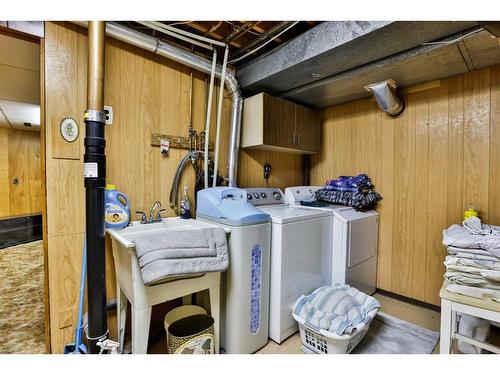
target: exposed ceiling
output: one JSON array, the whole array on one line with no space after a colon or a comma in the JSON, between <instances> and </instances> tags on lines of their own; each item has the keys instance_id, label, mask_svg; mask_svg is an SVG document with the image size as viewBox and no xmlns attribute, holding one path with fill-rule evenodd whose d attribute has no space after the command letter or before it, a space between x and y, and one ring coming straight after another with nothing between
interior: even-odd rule
<instances>
[{"instance_id":1,"label":"exposed ceiling","mask_svg":"<svg viewBox=\"0 0 500 375\"><path fill-rule=\"evenodd\" d=\"M313 107L320 108L369 96L363 86L388 79L394 79L399 87L406 87L479 69L500 63L500 47L499 40L486 31L476 22L429 22L425 21L371 22L324 22L269 53L246 63L236 72L245 97L260 92L265 92Z\"/></svg>"},{"instance_id":2,"label":"exposed ceiling","mask_svg":"<svg viewBox=\"0 0 500 375\"><path fill-rule=\"evenodd\" d=\"M302 21L295 24L291 21L159 21L165 24L176 28L219 41L227 43L229 47L229 60L239 58L258 47L269 41L266 45L261 48L247 57L231 65L237 67L247 61L266 53L283 44L310 29L321 22L311 21ZM168 41L205 55L211 58L211 54L202 48L196 46L160 32L144 25L138 22L118 22L124 25L160 39Z\"/></svg>"}]
</instances>

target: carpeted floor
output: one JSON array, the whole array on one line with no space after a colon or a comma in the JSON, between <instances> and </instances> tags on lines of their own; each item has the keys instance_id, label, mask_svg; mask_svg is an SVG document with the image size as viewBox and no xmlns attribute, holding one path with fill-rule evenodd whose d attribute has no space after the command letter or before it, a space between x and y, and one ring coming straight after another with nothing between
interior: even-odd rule
<instances>
[{"instance_id":1,"label":"carpeted floor","mask_svg":"<svg viewBox=\"0 0 500 375\"><path fill-rule=\"evenodd\" d=\"M28 353L32 354L45 353L45 318L44 295L44 278L43 245L42 240L6 248L0 250L0 354L11 353Z\"/></svg>"}]
</instances>

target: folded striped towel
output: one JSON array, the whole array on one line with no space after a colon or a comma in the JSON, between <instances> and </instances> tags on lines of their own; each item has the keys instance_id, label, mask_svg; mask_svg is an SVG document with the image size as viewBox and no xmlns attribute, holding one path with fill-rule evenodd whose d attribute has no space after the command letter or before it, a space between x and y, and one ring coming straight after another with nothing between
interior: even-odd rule
<instances>
[{"instance_id":1,"label":"folded striped towel","mask_svg":"<svg viewBox=\"0 0 500 375\"><path fill-rule=\"evenodd\" d=\"M300 297L295 304L293 308L293 313L303 319L306 326L310 326L318 331L321 329L336 333L338 335L349 334L361 329L370 323L380 307L379 302L374 298L346 284L337 284L330 286L323 286L315 290L309 295Z\"/></svg>"}]
</instances>

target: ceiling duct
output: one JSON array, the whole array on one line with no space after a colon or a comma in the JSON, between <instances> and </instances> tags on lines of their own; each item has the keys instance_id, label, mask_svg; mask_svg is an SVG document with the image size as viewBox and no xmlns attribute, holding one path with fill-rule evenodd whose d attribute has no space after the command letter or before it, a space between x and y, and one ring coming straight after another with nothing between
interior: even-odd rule
<instances>
[{"instance_id":1,"label":"ceiling duct","mask_svg":"<svg viewBox=\"0 0 500 375\"><path fill-rule=\"evenodd\" d=\"M394 80L388 80L365 86L366 90L372 93L382 111L393 117L397 116L404 110L405 106L404 101L396 95L396 89L397 87Z\"/></svg>"},{"instance_id":2,"label":"ceiling duct","mask_svg":"<svg viewBox=\"0 0 500 375\"><path fill-rule=\"evenodd\" d=\"M40 105L31 103L27 103L0 99L0 127L16 129L17 130L21 130L40 131Z\"/></svg>"}]
</instances>

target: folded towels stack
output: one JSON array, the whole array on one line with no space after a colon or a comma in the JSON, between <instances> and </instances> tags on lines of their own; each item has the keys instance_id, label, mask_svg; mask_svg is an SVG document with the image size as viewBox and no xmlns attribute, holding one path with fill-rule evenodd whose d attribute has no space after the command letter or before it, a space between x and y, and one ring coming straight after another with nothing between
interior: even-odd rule
<instances>
[{"instance_id":1,"label":"folded towels stack","mask_svg":"<svg viewBox=\"0 0 500 375\"><path fill-rule=\"evenodd\" d=\"M446 269L444 276L448 283L447 290L453 292L478 298L495 300L500 303L500 227L483 224L479 218L472 217L465 220L462 225L455 224L443 231L443 244L447 247L448 255L444 262Z\"/></svg>"},{"instance_id":2,"label":"folded towels stack","mask_svg":"<svg viewBox=\"0 0 500 375\"><path fill-rule=\"evenodd\" d=\"M317 191L316 194L316 199L335 204L339 204L352 207L357 210L364 211L374 208L377 202L382 199L381 195L375 191L370 178L365 174L360 174L356 176L341 176L336 179L328 180L324 188Z\"/></svg>"},{"instance_id":3,"label":"folded towels stack","mask_svg":"<svg viewBox=\"0 0 500 375\"><path fill-rule=\"evenodd\" d=\"M293 308L293 313L303 319L305 324L312 327L318 331L321 329L341 335L346 334L352 334L362 329L370 323L377 313L380 307L379 302L374 298L346 284L336 284L331 286L324 286L320 287L307 296L304 295L297 300Z\"/></svg>"},{"instance_id":4,"label":"folded towels stack","mask_svg":"<svg viewBox=\"0 0 500 375\"><path fill-rule=\"evenodd\" d=\"M229 265L228 248L226 234L223 228L208 228L204 229L175 231L139 236L133 239L144 285L156 284L170 278L209 272L221 272L227 269Z\"/></svg>"}]
</instances>

